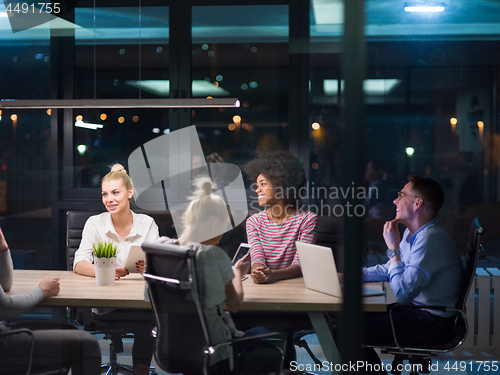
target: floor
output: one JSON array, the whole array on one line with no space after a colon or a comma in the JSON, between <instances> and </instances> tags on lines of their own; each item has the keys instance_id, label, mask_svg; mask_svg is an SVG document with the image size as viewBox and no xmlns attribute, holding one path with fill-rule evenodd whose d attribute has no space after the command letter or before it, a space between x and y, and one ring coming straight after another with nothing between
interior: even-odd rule
<instances>
[{"instance_id":1,"label":"floor","mask_svg":"<svg viewBox=\"0 0 500 375\"><path fill-rule=\"evenodd\" d=\"M132 359L131 355L133 342L133 339L124 339L123 341L124 349L124 353L118 353L117 361L122 364L132 364ZM101 349L102 362L105 363L109 360L109 341L103 339L102 335L96 335L99 341ZM155 368L155 374L159 375L163 375L170 374L160 369L153 357L153 359L151 366Z\"/></svg>"},{"instance_id":2,"label":"floor","mask_svg":"<svg viewBox=\"0 0 500 375\"><path fill-rule=\"evenodd\" d=\"M460 348L453 352L440 355L432 362L431 375L451 375L455 374L472 375L486 375L499 373L500 369L500 347L488 347L484 348L476 347L475 348L461 349ZM315 365L313 361L307 353L305 349L296 347L297 357L297 362L295 370L306 371L312 374L328 374L331 372L326 371L329 366L324 357L315 334L304 336L311 350L318 358L322 364L321 366ZM131 357L132 340L126 339L124 342L124 353L118 354L118 361L121 363L132 364ZM99 340L104 363L109 357L109 343L101 338ZM382 362L386 369L392 364L392 356L381 354ZM157 375L172 375L160 369L154 360L152 364L155 369ZM408 375L411 369L405 368L401 375Z\"/></svg>"},{"instance_id":3,"label":"floor","mask_svg":"<svg viewBox=\"0 0 500 375\"><path fill-rule=\"evenodd\" d=\"M450 375L454 374L475 375L482 375L499 373L500 367L500 347L485 347L487 348L474 347L476 348L458 349L453 352L440 355L432 361L431 370L431 375ZM298 363L303 364L303 367L299 367L299 370L305 370L312 369L311 373L320 374L330 374L326 369L328 363L324 362L324 366L318 368L318 366L314 367L314 363L304 349L296 347ZM325 361L316 336L314 334L305 337L311 349L318 357L320 361ZM393 355L379 354L386 371L392 364ZM401 375L408 375L411 370L406 362Z\"/></svg>"}]
</instances>

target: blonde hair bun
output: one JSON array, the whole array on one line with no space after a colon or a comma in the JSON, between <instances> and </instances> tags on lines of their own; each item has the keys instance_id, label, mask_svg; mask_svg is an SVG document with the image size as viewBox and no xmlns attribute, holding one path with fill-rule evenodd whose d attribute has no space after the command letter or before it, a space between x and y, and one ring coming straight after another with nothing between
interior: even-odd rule
<instances>
[{"instance_id":1,"label":"blonde hair bun","mask_svg":"<svg viewBox=\"0 0 500 375\"><path fill-rule=\"evenodd\" d=\"M188 199L192 200L182 216L183 229L179 239L181 245L186 246L195 243L200 243L216 237L224 233L230 229L230 220L225 200L219 195L212 192L216 189L215 185L209 177L204 176L196 178L193 182L194 190L193 195Z\"/></svg>"},{"instance_id":2,"label":"blonde hair bun","mask_svg":"<svg viewBox=\"0 0 500 375\"><path fill-rule=\"evenodd\" d=\"M122 172L127 173L125 169L121 164L117 163L115 164L111 167L111 172Z\"/></svg>"},{"instance_id":3,"label":"blonde hair bun","mask_svg":"<svg viewBox=\"0 0 500 375\"><path fill-rule=\"evenodd\" d=\"M211 179L208 177L199 177L194 181L194 185L196 189L193 195L194 195L191 199L195 199L203 197L211 194L215 188L215 186Z\"/></svg>"},{"instance_id":4,"label":"blonde hair bun","mask_svg":"<svg viewBox=\"0 0 500 375\"><path fill-rule=\"evenodd\" d=\"M110 172L106 175L105 175L101 181L101 185L103 181L109 181L119 179L121 179L127 190L133 189L133 184L126 170L121 164L117 163L111 167L111 168Z\"/></svg>"},{"instance_id":5,"label":"blonde hair bun","mask_svg":"<svg viewBox=\"0 0 500 375\"><path fill-rule=\"evenodd\" d=\"M201 188L206 195L212 194L211 193L213 189L213 185L211 180L207 179L206 181L203 181Z\"/></svg>"}]
</instances>

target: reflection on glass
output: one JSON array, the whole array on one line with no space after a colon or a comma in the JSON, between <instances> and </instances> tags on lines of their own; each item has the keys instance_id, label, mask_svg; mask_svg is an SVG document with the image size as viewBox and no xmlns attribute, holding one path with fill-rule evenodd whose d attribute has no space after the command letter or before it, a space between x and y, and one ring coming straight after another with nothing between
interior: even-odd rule
<instances>
[{"instance_id":1,"label":"reflection on glass","mask_svg":"<svg viewBox=\"0 0 500 375\"><path fill-rule=\"evenodd\" d=\"M45 99L50 98L50 23L40 25L35 28L25 29L21 31L13 32L5 9L4 2L0 2L0 15L4 14L6 15L0 18L0 39L2 47L0 50L0 55L2 63L2 68L0 72L0 99Z\"/></svg>"},{"instance_id":2,"label":"reflection on glass","mask_svg":"<svg viewBox=\"0 0 500 375\"><path fill-rule=\"evenodd\" d=\"M149 6L144 1L133 7L119 7L75 8L75 22L80 28L75 31L76 64L75 79L75 97L79 99L92 98L102 99L129 98L159 98L168 97L169 67L169 7ZM136 148L166 131L169 127L168 109L110 109L102 110L96 109L80 110L83 119L73 128L73 150L75 170L74 179L76 187L98 187L102 177L113 163L118 162L125 166L128 155Z\"/></svg>"},{"instance_id":3,"label":"reflection on glass","mask_svg":"<svg viewBox=\"0 0 500 375\"><path fill-rule=\"evenodd\" d=\"M137 7L119 7L75 8L75 24L79 26L75 31L76 57L76 74L75 91L77 99L91 98L154 98L166 96L159 92L152 90L152 86L158 89L166 85L161 82L168 82L169 48L169 7L147 6L139 6L139 1Z\"/></svg>"},{"instance_id":4,"label":"reflection on glass","mask_svg":"<svg viewBox=\"0 0 500 375\"><path fill-rule=\"evenodd\" d=\"M15 268L50 268L51 264L51 150L51 113L44 110L18 110L2 109L0 113L0 225L8 240ZM50 27L55 27L54 23L48 23L14 33L5 11L4 2L0 2L0 58L1 62L0 77L0 99L50 99L51 78ZM72 27L70 23L60 22L61 32Z\"/></svg>"},{"instance_id":5,"label":"reflection on glass","mask_svg":"<svg viewBox=\"0 0 500 375\"><path fill-rule=\"evenodd\" d=\"M50 231L51 221L51 116L44 110L3 110L0 122L0 224L8 240L16 267L37 268L50 268L51 252Z\"/></svg>"},{"instance_id":6,"label":"reflection on glass","mask_svg":"<svg viewBox=\"0 0 500 375\"><path fill-rule=\"evenodd\" d=\"M492 119L498 117L495 95L498 86L496 50L500 39L500 24L496 15L500 10L500 2L452 2L439 14L404 12L404 1L398 6L390 0L368 0L366 4L367 69L364 90L365 94L367 159L385 165L384 179L389 188L397 191L406 183L409 172L433 177L440 181L445 191L446 199L440 218L451 236L461 246L472 216L489 216L498 201L498 180L490 172L499 168L498 158L499 130ZM311 133L311 180L321 186L331 187L339 185L342 162L341 148L343 124L340 114L343 101L343 82L341 61L343 20L341 16L342 1L313 2L311 20L311 123L320 122L322 134ZM367 253L383 250L378 224L367 219L366 229ZM372 91L375 87L367 82L383 84L382 90Z\"/></svg>"},{"instance_id":7,"label":"reflection on glass","mask_svg":"<svg viewBox=\"0 0 500 375\"><path fill-rule=\"evenodd\" d=\"M74 110L74 118L81 118L80 122L76 119L73 130L74 141L75 187L99 187L103 176L109 171L109 165L117 162L127 167L127 157L134 149L168 131L169 118L168 109L108 109L103 114L99 109Z\"/></svg>"},{"instance_id":8,"label":"reflection on glass","mask_svg":"<svg viewBox=\"0 0 500 375\"><path fill-rule=\"evenodd\" d=\"M205 156L216 152L228 163L241 164L248 160L254 151L284 149L289 148L288 115L288 55L288 6L284 5L252 6L196 6L192 8L192 30L193 34L192 59L193 96L197 96L194 85L198 82L203 82L215 92L211 95L238 97L241 103L241 108L211 109L199 109L193 112L192 123L197 126ZM259 15L254 18L248 15Z\"/></svg>"}]
</instances>

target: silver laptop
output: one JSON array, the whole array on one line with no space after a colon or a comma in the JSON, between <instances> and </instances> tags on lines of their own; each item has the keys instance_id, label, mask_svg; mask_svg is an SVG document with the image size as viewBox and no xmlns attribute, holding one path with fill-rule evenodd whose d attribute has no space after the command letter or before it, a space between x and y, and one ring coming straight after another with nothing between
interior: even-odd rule
<instances>
[{"instance_id":1,"label":"silver laptop","mask_svg":"<svg viewBox=\"0 0 500 375\"><path fill-rule=\"evenodd\" d=\"M339 280L332 249L331 248L308 243L296 242L296 245L306 288L310 289L334 296L342 298L342 285ZM363 297L385 295L383 291L363 286L362 293Z\"/></svg>"},{"instance_id":2,"label":"silver laptop","mask_svg":"<svg viewBox=\"0 0 500 375\"><path fill-rule=\"evenodd\" d=\"M306 288L314 290L334 296L342 298L342 291L339 280L333 253L331 248L307 243L296 242L296 245Z\"/></svg>"}]
</instances>

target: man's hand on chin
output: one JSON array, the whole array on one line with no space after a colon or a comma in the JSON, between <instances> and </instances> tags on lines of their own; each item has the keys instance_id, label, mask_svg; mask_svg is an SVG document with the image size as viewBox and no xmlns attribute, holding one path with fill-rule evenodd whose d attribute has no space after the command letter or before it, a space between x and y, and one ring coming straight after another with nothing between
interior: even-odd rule
<instances>
[{"instance_id":1,"label":"man's hand on chin","mask_svg":"<svg viewBox=\"0 0 500 375\"><path fill-rule=\"evenodd\" d=\"M383 230L383 236L385 241L388 248L394 250L399 249L400 238L400 234L398 226L399 221L400 220L396 218L391 221L387 221L384 225Z\"/></svg>"}]
</instances>

